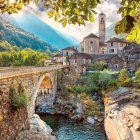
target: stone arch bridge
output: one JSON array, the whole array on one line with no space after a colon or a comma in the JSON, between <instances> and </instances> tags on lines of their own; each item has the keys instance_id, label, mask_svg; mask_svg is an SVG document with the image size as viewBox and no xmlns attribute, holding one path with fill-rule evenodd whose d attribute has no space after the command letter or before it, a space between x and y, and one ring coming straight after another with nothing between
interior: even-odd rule
<instances>
[{"instance_id":1,"label":"stone arch bridge","mask_svg":"<svg viewBox=\"0 0 140 140\"><path fill-rule=\"evenodd\" d=\"M62 70L66 72L68 67L64 66L49 66L47 67L21 67L9 68L11 67L4 68L0 68L0 89L2 89L2 87L6 88L7 90L14 81L17 81L24 84L26 91L27 94L30 100L30 102L27 108L28 114L29 119L34 114L35 108L35 102L37 95L38 91L43 89L48 90L46 89L51 89L51 92L53 96L53 99L55 99L55 97L57 89L57 72L58 70Z\"/></svg>"},{"instance_id":2,"label":"stone arch bridge","mask_svg":"<svg viewBox=\"0 0 140 140\"><path fill-rule=\"evenodd\" d=\"M22 132L21 131L29 129L29 119L33 116L35 109L35 102L37 95L38 91L44 89L50 89L54 99L56 94L57 88L58 71L62 71L64 73L68 72L69 68L66 66L49 66L47 67L13 67L15 68L7 67L8 68L0 67L0 139L3 140L14 140L18 133ZM30 100L29 105L26 107L21 108L17 109L13 109L11 105L11 100L10 102L11 97L9 92L10 86L13 82L22 83L23 83L27 94Z\"/></svg>"}]
</instances>

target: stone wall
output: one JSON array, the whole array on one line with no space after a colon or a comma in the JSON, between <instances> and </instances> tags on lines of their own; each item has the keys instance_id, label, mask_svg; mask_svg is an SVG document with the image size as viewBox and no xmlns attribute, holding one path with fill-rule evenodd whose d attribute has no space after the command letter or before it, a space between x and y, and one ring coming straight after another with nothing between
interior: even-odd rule
<instances>
[{"instance_id":1,"label":"stone wall","mask_svg":"<svg viewBox=\"0 0 140 140\"><path fill-rule=\"evenodd\" d=\"M28 114L27 109L26 107L16 110L15 110L11 107L9 91L9 85L0 85L0 118L1 116L0 125L0 139L3 140L14 140L15 136L21 131L27 129L28 129L29 125L28 118Z\"/></svg>"},{"instance_id":2,"label":"stone wall","mask_svg":"<svg viewBox=\"0 0 140 140\"><path fill-rule=\"evenodd\" d=\"M107 136L109 140L139 140L140 138L140 93L139 95L140 90L138 91L137 91L134 89L119 88L119 89L109 94L109 95L105 100L105 128Z\"/></svg>"},{"instance_id":3,"label":"stone wall","mask_svg":"<svg viewBox=\"0 0 140 140\"><path fill-rule=\"evenodd\" d=\"M57 88L57 73L56 71L52 71L50 72L45 74L35 75L27 75L29 76L19 78L19 80L16 76L14 79L8 79L8 80L4 82L0 82L0 140L14 140L15 136L21 131L29 128L29 118L30 118L34 115L35 111L35 102L37 95L37 93L42 81L46 76L50 78L52 82L53 87L52 91L55 98L55 96ZM22 108L17 110L13 110L11 106L9 90L10 85L14 82L14 81L18 81L16 82L20 83L24 84L26 91L27 96L28 96L30 101L27 107Z\"/></svg>"}]
</instances>

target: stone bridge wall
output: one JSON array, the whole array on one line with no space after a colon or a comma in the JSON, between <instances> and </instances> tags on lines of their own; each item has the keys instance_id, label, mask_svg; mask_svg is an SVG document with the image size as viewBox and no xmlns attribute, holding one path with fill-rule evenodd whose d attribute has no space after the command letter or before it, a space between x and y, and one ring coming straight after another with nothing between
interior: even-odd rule
<instances>
[{"instance_id":1,"label":"stone bridge wall","mask_svg":"<svg viewBox=\"0 0 140 140\"><path fill-rule=\"evenodd\" d=\"M51 81L52 81L53 89L52 91L55 98L55 96L57 88L57 71L52 71L50 72L45 74L37 75L28 75L28 77L17 78L13 79L0 83L0 140L13 140L17 134L21 131L29 128L29 118L34 114L35 108L35 101L37 96L37 92L42 81L46 76L50 77ZM30 100L30 102L28 106L17 110L13 110L11 106L10 100L9 89L10 85L14 82L12 81L17 81L21 83L24 83L26 90L26 92Z\"/></svg>"}]
</instances>

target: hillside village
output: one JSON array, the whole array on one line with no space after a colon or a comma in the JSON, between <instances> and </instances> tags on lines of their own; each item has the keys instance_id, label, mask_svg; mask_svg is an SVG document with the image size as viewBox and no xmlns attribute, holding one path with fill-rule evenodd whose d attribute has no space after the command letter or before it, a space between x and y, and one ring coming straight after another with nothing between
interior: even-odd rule
<instances>
[{"instance_id":1,"label":"hillside village","mask_svg":"<svg viewBox=\"0 0 140 140\"><path fill-rule=\"evenodd\" d=\"M107 41L105 41L106 33L106 15L102 12L99 16L99 36L96 35L92 33L85 37L81 43L80 44L80 51L73 47L69 47L65 48L59 53L55 55L54 55L52 60L46 60L44 65L48 65L50 63L61 64L66 65L70 65L74 67L76 72L80 73L84 73L87 69L90 64L97 61L101 61L106 63L108 67L109 70L114 71L118 71L122 69L122 68L126 68L129 71L135 71L140 65L140 44L132 43L127 42L126 40L114 37L115 38L111 38Z\"/></svg>"}]
</instances>

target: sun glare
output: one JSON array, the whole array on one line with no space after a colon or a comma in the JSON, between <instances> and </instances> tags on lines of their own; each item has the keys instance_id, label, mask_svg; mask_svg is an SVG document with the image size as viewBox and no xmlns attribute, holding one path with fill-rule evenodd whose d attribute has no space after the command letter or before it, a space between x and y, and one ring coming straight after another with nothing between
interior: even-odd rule
<instances>
[{"instance_id":1,"label":"sun glare","mask_svg":"<svg viewBox=\"0 0 140 140\"><path fill-rule=\"evenodd\" d=\"M13 3L17 0L9 0L10 3Z\"/></svg>"}]
</instances>

